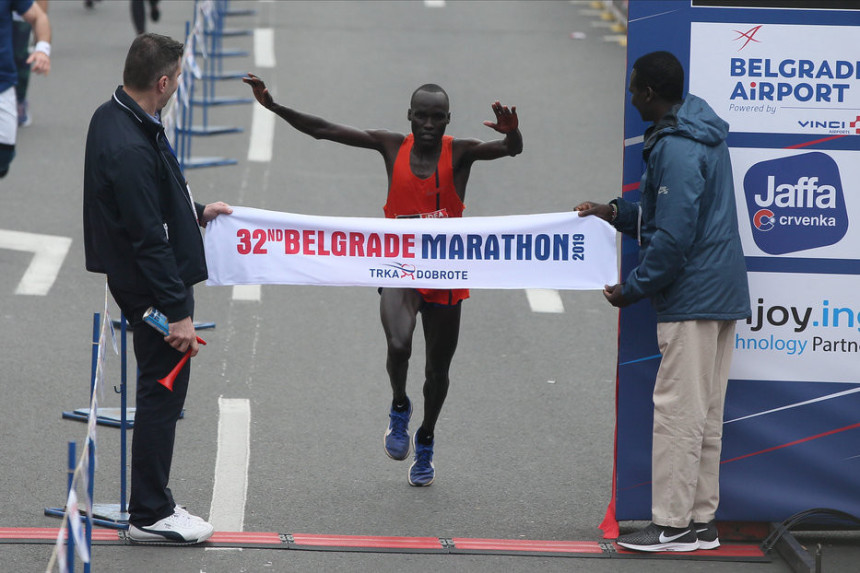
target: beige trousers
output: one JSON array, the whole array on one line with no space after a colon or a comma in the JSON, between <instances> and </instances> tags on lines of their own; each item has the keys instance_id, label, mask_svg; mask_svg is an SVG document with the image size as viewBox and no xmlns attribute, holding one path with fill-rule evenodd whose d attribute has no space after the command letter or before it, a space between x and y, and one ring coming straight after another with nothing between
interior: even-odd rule
<instances>
[{"instance_id":1,"label":"beige trousers","mask_svg":"<svg viewBox=\"0 0 860 573\"><path fill-rule=\"evenodd\" d=\"M652 462L652 521L660 526L685 527L692 521L705 523L714 519L719 502L719 469L722 439L723 414L729 368L732 354L736 321L693 320L657 323L657 336L662 358L653 395L654 410Z\"/></svg>"}]
</instances>

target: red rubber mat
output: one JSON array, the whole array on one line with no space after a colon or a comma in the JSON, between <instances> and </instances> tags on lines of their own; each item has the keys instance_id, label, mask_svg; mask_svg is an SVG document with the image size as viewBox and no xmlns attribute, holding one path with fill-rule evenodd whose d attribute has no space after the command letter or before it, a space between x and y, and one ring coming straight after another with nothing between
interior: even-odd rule
<instances>
[{"instance_id":1,"label":"red rubber mat","mask_svg":"<svg viewBox=\"0 0 860 573\"><path fill-rule=\"evenodd\" d=\"M453 554L470 554L567 557L572 558L677 559L719 561L770 562L770 557L762 552L758 544L726 544L716 549L681 553L673 552L647 553L626 550L610 542L504 539L376 536L308 534L282 534L274 532L216 532L202 547L239 547L251 549L306 550L352 552L361 551L372 552ZM54 544L59 532L58 528L27 528L0 528L0 544ZM94 528L92 532L93 545L131 545L125 530Z\"/></svg>"}]
</instances>

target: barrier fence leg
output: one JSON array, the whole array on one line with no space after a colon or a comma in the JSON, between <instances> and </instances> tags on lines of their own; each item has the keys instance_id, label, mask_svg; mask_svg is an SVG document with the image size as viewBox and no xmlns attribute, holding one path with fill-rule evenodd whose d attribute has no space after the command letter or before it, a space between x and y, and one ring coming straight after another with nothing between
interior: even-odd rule
<instances>
[{"instance_id":1,"label":"barrier fence leg","mask_svg":"<svg viewBox=\"0 0 860 573\"><path fill-rule=\"evenodd\" d=\"M84 562L84 573L90 573L91 569L92 555L92 540L93 518L92 507L94 491L95 446L95 441L88 437L89 454L88 459L88 479L86 504L87 508L86 517L86 537L87 553L89 556L89 562Z\"/></svg>"},{"instance_id":2,"label":"barrier fence leg","mask_svg":"<svg viewBox=\"0 0 860 573\"><path fill-rule=\"evenodd\" d=\"M95 443L91 436L87 436L88 449L87 472L87 496L85 500L85 537L87 549L91 562L92 538L92 519L94 484L95 450ZM94 313L93 336L93 357L90 390L90 405L94 404L93 399L97 390L97 377L99 346L101 330L100 313ZM84 573L90 573L90 562L84 562ZM90 412L90 416L97 417L97 408L95 412ZM80 519L76 515L69 518Z\"/></svg>"},{"instance_id":3,"label":"barrier fence leg","mask_svg":"<svg viewBox=\"0 0 860 573\"><path fill-rule=\"evenodd\" d=\"M120 388L115 390L121 394L120 413L112 414L113 408L96 408L96 423L120 428L120 497L119 504L101 503L94 503L91 488L89 500L92 506L86 517L90 528L92 524L117 529L124 529L128 527L127 498L127 432L133 425L133 420L129 420L127 402L127 349L128 323L122 314L119 323L121 335L120 345L122 350L121 361ZM92 352L92 373L89 388L90 404L92 404L93 393L98 390L95 388L99 351L99 342L101 330L100 313L94 313ZM87 422L89 418L89 408L80 408L70 412L63 412L63 418ZM89 480L89 487L94 488L95 455L95 443L90 441ZM62 518L65 512L64 508L49 507L44 510L45 515Z\"/></svg>"},{"instance_id":4,"label":"barrier fence leg","mask_svg":"<svg viewBox=\"0 0 860 573\"><path fill-rule=\"evenodd\" d=\"M68 445L68 482L66 500L74 485L74 476L76 465L76 446L74 441L70 441ZM66 559L69 573L74 573L74 568L75 553L74 544L74 537L71 532L71 523L67 528L67 554ZM77 514L76 516L69 516L69 520L78 518Z\"/></svg>"}]
</instances>

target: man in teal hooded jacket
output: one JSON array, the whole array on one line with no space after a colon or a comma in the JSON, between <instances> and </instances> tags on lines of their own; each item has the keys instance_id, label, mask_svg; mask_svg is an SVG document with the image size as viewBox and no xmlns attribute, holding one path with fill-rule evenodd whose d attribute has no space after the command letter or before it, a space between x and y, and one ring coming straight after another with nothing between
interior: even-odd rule
<instances>
[{"instance_id":1,"label":"man in teal hooded jacket","mask_svg":"<svg viewBox=\"0 0 860 573\"><path fill-rule=\"evenodd\" d=\"M645 121L654 122L645 132L643 151L646 167L640 183L641 200L636 204L619 197L608 204L584 203L575 207L581 216L596 215L608 221L619 231L638 239L641 247L639 265L631 271L623 283L605 287L604 295L613 306L623 307L649 297L657 313L657 340L662 357L654 390L654 416L652 458L652 522L646 529L618 537L618 545L640 551L689 551L720 546L714 520L719 501L719 468L724 404L736 321L751 316L745 262L738 231L732 170L726 139L729 127L702 99L690 94L683 100L684 71L679 61L669 52L652 52L635 61L630 79L631 102Z\"/></svg>"}]
</instances>

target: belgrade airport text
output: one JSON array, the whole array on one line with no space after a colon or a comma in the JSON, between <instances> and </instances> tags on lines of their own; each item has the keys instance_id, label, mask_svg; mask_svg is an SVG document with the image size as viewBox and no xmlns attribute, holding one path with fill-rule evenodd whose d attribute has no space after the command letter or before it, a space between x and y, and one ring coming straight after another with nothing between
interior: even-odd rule
<instances>
[{"instance_id":1,"label":"belgrade airport text","mask_svg":"<svg viewBox=\"0 0 860 573\"><path fill-rule=\"evenodd\" d=\"M848 83L806 82L792 83L795 79L836 80L860 79L860 62L840 60L832 62L826 60L822 61L783 59L785 60L731 58L730 73L731 77L754 78L746 84L743 80L737 82L729 99L735 101L782 101L789 100L803 102L846 102L846 93L852 86ZM758 78L775 79L785 79L793 81L764 81Z\"/></svg>"},{"instance_id":2,"label":"belgrade airport text","mask_svg":"<svg viewBox=\"0 0 860 573\"><path fill-rule=\"evenodd\" d=\"M777 334L767 334L760 332L764 327L783 328L791 328L794 333L803 333L812 328L819 329L848 329L860 331L860 312L852 308L832 306L829 300L823 300L819 308L774 305L766 306L763 298L759 298L751 316L746 322L750 326L751 336L736 333L735 346L737 350L777 352L797 357L806 351L830 353L860 353L860 341L853 338L825 336L816 334L811 339L784 337Z\"/></svg>"},{"instance_id":3,"label":"belgrade airport text","mask_svg":"<svg viewBox=\"0 0 860 573\"><path fill-rule=\"evenodd\" d=\"M346 231L331 231L316 229L238 229L236 251L242 255L267 255L272 243L283 244L283 253L287 255L414 259L433 260L460 260L585 261L585 236L581 234L489 234L485 235L471 234L422 234L366 233Z\"/></svg>"}]
</instances>

